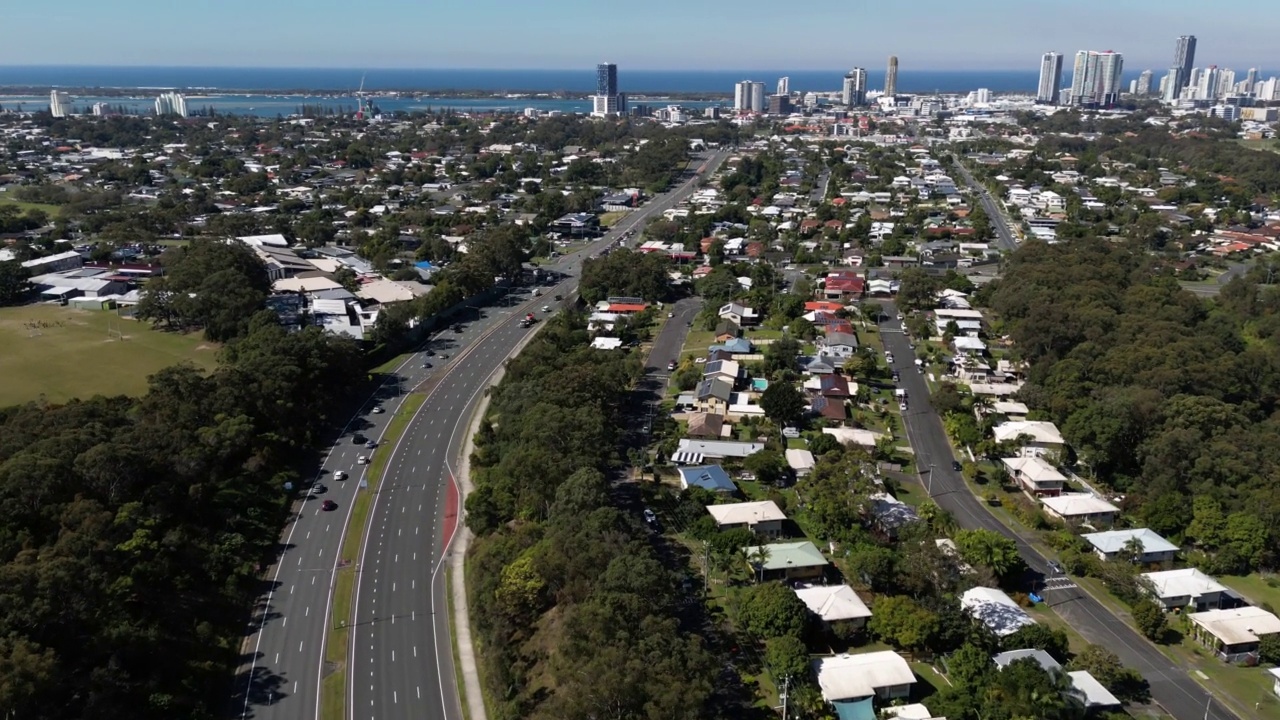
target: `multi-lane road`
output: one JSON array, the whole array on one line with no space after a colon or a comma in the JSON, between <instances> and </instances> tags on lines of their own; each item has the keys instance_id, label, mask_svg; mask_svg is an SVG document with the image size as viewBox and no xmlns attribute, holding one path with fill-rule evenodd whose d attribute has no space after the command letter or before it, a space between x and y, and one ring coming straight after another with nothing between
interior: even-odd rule
<instances>
[{"instance_id":1,"label":"multi-lane road","mask_svg":"<svg viewBox=\"0 0 1280 720\"><path fill-rule=\"evenodd\" d=\"M1066 577L1054 576L1047 561L1037 550L994 517L968 489L960 473L951 469L954 457L940 417L930 404L926 380L913 364L915 355L895 316L897 311L893 303L883 302L885 318L880 327L884 348L894 356L894 367L900 374L899 386L907 391L909 410L903 413L904 425L926 488L937 504L952 514L960 526L967 529L986 528L1014 538L1021 554L1033 571L1045 579L1044 584L1037 589L1049 605L1089 642L1108 648L1117 654L1125 665L1139 671L1149 681L1152 698L1177 720L1235 720L1236 716L1215 700L1180 668L1120 619Z\"/></svg>"},{"instance_id":2,"label":"multi-lane road","mask_svg":"<svg viewBox=\"0 0 1280 720\"><path fill-rule=\"evenodd\" d=\"M394 371L330 447L318 476L328 492L301 502L287 529L276 564L270 569L271 585L256 609L245 645L247 655L237 682L232 715L283 720L319 718L322 679L340 668L326 663L323 650L332 624L347 620L332 616L337 570L355 564L356 590L346 658L346 718L379 719L460 718L441 569L455 528L461 520L460 503L452 473L474 405L496 371L531 330L520 328L518 318L547 304L555 305L554 296L572 297L582 260L693 193L697 178L713 174L728 153L708 154L699 172L630 215L601 239L545 267L564 280L535 296L461 317L463 333L441 332ZM367 466L358 460L388 453L357 557L339 557L343 536L357 492L367 492ZM369 450L355 436L379 441L408 391L426 395L395 445ZM337 510L322 510L326 498L337 503ZM350 473L344 482L333 479L336 471Z\"/></svg>"}]
</instances>

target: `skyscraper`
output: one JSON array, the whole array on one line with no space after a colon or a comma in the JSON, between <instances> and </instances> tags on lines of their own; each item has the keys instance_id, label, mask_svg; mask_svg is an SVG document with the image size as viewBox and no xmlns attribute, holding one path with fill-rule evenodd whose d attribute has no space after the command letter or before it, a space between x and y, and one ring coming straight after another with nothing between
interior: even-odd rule
<instances>
[{"instance_id":1,"label":"skyscraper","mask_svg":"<svg viewBox=\"0 0 1280 720\"><path fill-rule=\"evenodd\" d=\"M617 70L616 64L610 63L602 63L597 65L597 95L610 96L616 96L618 93Z\"/></svg>"},{"instance_id":2,"label":"skyscraper","mask_svg":"<svg viewBox=\"0 0 1280 720\"><path fill-rule=\"evenodd\" d=\"M618 92L617 67L614 63L602 63L597 65L597 93L592 98L592 117L607 117L626 113L626 96Z\"/></svg>"},{"instance_id":3,"label":"skyscraper","mask_svg":"<svg viewBox=\"0 0 1280 720\"><path fill-rule=\"evenodd\" d=\"M847 106L865 105L867 76L866 69L856 67L844 76L842 87L841 102Z\"/></svg>"},{"instance_id":4,"label":"skyscraper","mask_svg":"<svg viewBox=\"0 0 1280 720\"><path fill-rule=\"evenodd\" d=\"M790 96L789 81L789 77L781 77L778 81L776 95L783 96Z\"/></svg>"},{"instance_id":5,"label":"skyscraper","mask_svg":"<svg viewBox=\"0 0 1280 720\"><path fill-rule=\"evenodd\" d=\"M764 83L747 80L735 84L735 95L734 108L740 112L763 112L765 107L766 99L764 92Z\"/></svg>"},{"instance_id":6,"label":"skyscraper","mask_svg":"<svg viewBox=\"0 0 1280 720\"><path fill-rule=\"evenodd\" d=\"M1179 36L1176 42L1174 63L1179 69L1179 89L1190 84L1191 72L1193 67L1197 41L1195 35Z\"/></svg>"},{"instance_id":7,"label":"skyscraper","mask_svg":"<svg viewBox=\"0 0 1280 720\"><path fill-rule=\"evenodd\" d=\"M1181 68L1176 66L1170 68L1168 72L1161 82L1161 96L1163 101L1170 104L1174 103L1179 97L1182 89L1179 85L1181 77Z\"/></svg>"},{"instance_id":8,"label":"skyscraper","mask_svg":"<svg viewBox=\"0 0 1280 720\"><path fill-rule=\"evenodd\" d=\"M1148 69L1143 71L1138 78L1135 90L1135 94L1141 96L1150 95L1152 91L1153 75L1153 71Z\"/></svg>"},{"instance_id":9,"label":"skyscraper","mask_svg":"<svg viewBox=\"0 0 1280 720\"><path fill-rule=\"evenodd\" d=\"M60 118L68 116L71 111L71 98L67 93L56 90L50 92L50 110L53 117Z\"/></svg>"},{"instance_id":10,"label":"skyscraper","mask_svg":"<svg viewBox=\"0 0 1280 720\"><path fill-rule=\"evenodd\" d=\"M1123 66L1123 55L1110 50L1101 52L1083 50L1078 52L1075 59L1070 96L1070 104L1077 105L1108 107L1115 104L1120 95Z\"/></svg>"},{"instance_id":11,"label":"skyscraper","mask_svg":"<svg viewBox=\"0 0 1280 720\"><path fill-rule=\"evenodd\" d=\"M1236 74L1234 70L1227 68L1220 70L1216 91L1216 97L1223 97L1233 94L1236 82Z\"/></svg>"},{"instance_id":12,"label":"skyscraper","mask_svg":"<svg viewBox=\"0 0 1280 720\"><path fill-rule=\"evenodd\" d=\"M187 109L184 96L175 92L168 92L160 95L155 102L155 111L158 116L176 115L180 117L187 117Z\"/></svg>"},{"instance_id":13,"label":"skyscraper","mask_svg":"<svg viewBox=\"0 0 1280 720\"><path fill-rule=\"evenodd\" d=\"M898 67L899 64L897 55L891 55L888 59L888 64L885 78L884 95L889 96L893 96L897 94L897 89Z\"/></svg>"},{"instance_id":14,"label":"skyscraper","mask_svg":"<svg viewBox=\"0 0 1280 720\"><path fill-rule=\"evenodd\" d=\"M1196 88L1196 98L1202 100L1212 100L1217 97L1219 84L1221 75L1216 65L1211 65L1202 72L1198 77L1198 82Z\"/></svg>"},{"instance_id":15,"label":"skyscraper","mask_svg":"<svg viewBox=\"0 0 1280 720\"><path fill-rule=\"evenodd\" d=\"M1255 67L1248 70L1245 81L1245 93L1250 94L1254 93L1259 79L1259 70Z\"/></svg>"},{"instance_id":16,"label":"skyscraper","mask_svg":"<svg viewBox=\"0 0 1280 720\"><path fill-rule=\"evenodd\" d=\"M1061 88L1063 56L1059 53L1053 52L1047 52L1042 57L1036 102L1048 104L1057 104L1059 92Z\"/></svg>"}]
</instances>

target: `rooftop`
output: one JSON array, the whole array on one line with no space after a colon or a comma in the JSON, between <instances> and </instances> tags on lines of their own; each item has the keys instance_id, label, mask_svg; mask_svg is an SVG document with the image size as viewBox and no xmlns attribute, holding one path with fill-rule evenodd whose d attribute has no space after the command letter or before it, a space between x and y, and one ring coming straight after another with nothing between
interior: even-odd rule
<instances>
[{"instance_id":1,"label":"rooftop","mask_svg":"<svg viewBox=\"0 0 1280 720\"><path fill-rule=\"evenodd\" d=\"M914 684L916 678L907 661L893 651L882 651L854 655L844 654L812 661L823 698L828 701L851 699L874 695L877 689Z\"/></svg>"},{"instance_id":2,"label":"rooftop","mask_svg":"<svg viewBox=\"0 0 1280 720\"><path fill-rule=\"evenodd\" d=\"M752 524L767 521L780 521L785 520L786 516L772 500L766 501L734 503L707 506L707 510L719 525Z\"/></svg>"},{"instance_id":3,"label":"rooftop","mask_svg":"<svg viewBox=\"0 0 1280 720\"><path fill-rule=\"evenodd\" d=\"M759 546L751 546L744 548L745 555L750 558L758 554L762 547L767 554L763 566L764 570L780 570L792 568L826 566L828 562L819 549L810 541L796 541L798 542L775 543Z\"/></svg>"},{"instance_id":4,"label":"rooftop","mask_svg":"<svg viewBox=\"0 0 1280 720\"><path fill-rule=\"evenodd\" d=\"M1062 517L1086 516L1087 515L1118 512L1118 508L1109 502L1088 493L1069 493L1054 497L1041 498L1041 502L1047 507Z\"/></svg>"},{"instance_id":5,"label":"rooftop","mask_svg":"<svg viewBox=\"0 0 1280 720\"><path fill-rule=\"evenodd\" d=\"M996 442L1014 441L1021 435L1029 435L1033 442L1045 444L1063 444L1064 441L1058 429L1052 422L1042 421L1011 421L1000 424L993 429L993 434Z\"/></svg>"},{"instance_id":6,"label":"rooftop","mask_svg":"<svg viewBox=\"0 0 1280 720\"><path fill-rule=\"evenodd\" d=\"M1122 551L1131 540L1137 539L1141 544L1143 553L1177 552L1179 548L1166 540L1162 536L1147 528L1116 530L1086 534L1082 536L1087 540L1098 550L1104 553L1109 554Z\"/></svg>"},{"instance_id":7,"label":"rooftop","mask_svg":"<svg viewBox=\"0 0 1280 720\"><path fill-rule=\"evenodd\" d=\"M1191 621L1199 625L1227 645L1234 645L1258 642L1261 636L1280 633L1280 619L1272 613L1257 607L1247 606L1228 610L1217 609L1188 615Z\"/></svg>"},{"instance_id":8,"label":"rooftop","mask_svg":"<svg viewBox=\"0 0 1280 720\"><path fill-rule=\"evenodd\" d=\"M871 617L871 611L849 585L836 585L834 586L815 586L796 589L795 593L815 615L829 622Z\"/></svg>"},{"instance_id":9,"label":"rooftop","mask_svg":"<svg viewBox=\"0 0 1280 720\"><path fill-rule=\"evenodd\" d=\"M983 587L975 587L965 592L961 598L961 606L990 628L995 635L1002 637L1010 635L1022 628L1036 622L1006 594L998 589Z\"/></svg>"},{"instance_id":10,"label":"rooftop","mask_svg":"<svg viewBox=\"0 0 1280 720\"><path fill-rule=\"evenodd\" d=\"M684 468L679 469L682 484L686 487L701 487L712 491L733 492L737 490L736 486L722 467L718 465L709 465Z\"/></svg>"}]
</instances>

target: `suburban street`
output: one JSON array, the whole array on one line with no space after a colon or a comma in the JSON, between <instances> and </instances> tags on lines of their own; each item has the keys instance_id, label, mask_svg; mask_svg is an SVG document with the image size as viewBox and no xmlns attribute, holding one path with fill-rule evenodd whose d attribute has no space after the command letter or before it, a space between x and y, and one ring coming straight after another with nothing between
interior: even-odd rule
<instances>
[{"instance_id":1,"label":"suburban street","mask_svg":"<svg viewBox=\"0 0 1280 720\"><path fill-rule=\"evenodd\" d=\"M958 156L952 155L955 165L958 169L962 178L972 193L976 193L991 222L992 228L996 231L998 243L1001 249L1011 251L1017 248L1018 244L1009 226L1005 215L985 187L976 181Z\"/></svg>"},{"instance_id":2,"label":"suburban street","mask_svg":"<svg viewBox=\"0 0 1280 720\"><path fill-rule=\"evenodd\" d=\"M356 563L357 587L347 661L347 718L461 718L441 568L462 512L452 472L475 404L496 371L533 329L519 328L518 318L531 311L544 321L541 305L556 305L555 294L572 299L583 257L591 255L692 193L697 179L712 174L729 153L722 151L706 156L702 174L690 174L680 186L630 214L601 238L544 266L563 280L538 296L522 295L515 305L462 314L463 333L443 332L403 363L343 431L328 452L318 477L329 487L327 493L305 501L285 531L280 555L270 572L271 588L254 613L246 645L248 653L237 681L233 714L244 717L291 719L320 717L321 679L338 668L326 665L323 651L330 624L346 618L331 618L334 578L340 566ZM358 456L389 453L357 558L338 557L351 506L370 466L356 463ZM395 446L369 450L353 438L357 434L379 441L406 392L416 388L427 396ZM330 513L319 509L326 498L338 504ZM337 469L351 473L347 481L332 480ZM376 405L386 412L373 414Z\"/></svg>"},{"instance_id":3,"label":"suburban street","mask_svg":"<svg viewBox=\"0 0 1280 720\"><path fill-rule=\"evenodd\" d=\"M1051 577L1048 560L990 513L978 498L971 493L960 473L952 469L953 454L940 417L930 404L928 385L914 364L915 355L900 327L894 302L881 302L886 318L880 325L884 347L895 356L893 367L900 372L899 386L907 391L909 411L904 412L904 425L920 471L921 481L938 505L952 514L959 526L969 529L986 528L1014 538L1023 557L1032 570L1045 579L1034 588L1057 613L1088 641L1114 651L1126 665L1137 670L1149 681L1152 699L1177 720L1234 720L1237 716L1226 709L1186 673L1123 621L1065 576Z\"/></svg>"}]
</instances>

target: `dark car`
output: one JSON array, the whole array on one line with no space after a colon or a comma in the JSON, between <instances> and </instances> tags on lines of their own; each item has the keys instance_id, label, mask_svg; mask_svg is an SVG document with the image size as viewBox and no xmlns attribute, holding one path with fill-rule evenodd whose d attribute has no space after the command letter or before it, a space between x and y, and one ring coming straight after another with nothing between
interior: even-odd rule
<instances>
[{"instance_id":1,"label":"dark car","mask_svg":"<svg viewBox=\"0 0 1280 720\"><path fill-rule=\"evenodd\" d=\"M963 467L959 461L953 460L951 464L953 471L958 471L956 472L962 471Z\"/></svg>"},{"instance_id":2,"label":"dark car","mask_svg":"<svg viewBox=\"0 0 1280 720\"><path fill-rule=\"evenodd\" d=\"M452 327L452 331L455 333L462 333L464 330L462 325L458 324Z\"/></svg>"},{"instance_id":3,"label":"dark car","mask_svg":"<svg viewBox=\"0 0 1280 720\"><path fill-rule=\"evenodd\" d=\"M554 300L559 301L563 299L562 295L561 295L558 294L554 296Z\"/></svg>"},{"instance_id":4,"label":"dark car","mask_svg":"<svg viewBox=\"0 0 1280 720\"><path fill-rule=\"evenodd\" d=\"M421 365L423 369L428 369L432 368L432 364L429 362L425 362Z\"/></svg>"},{"instance_id":5,"label":"dark car","mask_svg":"<svg viewBox=\"0 0 1280 720\"><path fill-rule=\"evenodd\" d=\"M369 449L373 449L377 447L377 442L373 440L369 440L365 443L365 447Z\"/></svg>"},{"instance_id":6,"label":"dark car","mask_svg":"<svg viewBox=\"0 0 1280 720\"><path fill-rule=\"evenodd\" d=\"M338 506L337 503L332 500L325 500L321 507L323 511L331 511L336 510Z\"/></svg>"},{"instance_id":7,"label":"dark car","mask_svg":"<svg viewBox=\"0 0 1280 720\"><path fill-rule=\"evenodd\" d=\"M353 444L363 444L367 441L366 437L360 434L353 435Z\"/></svg>"}]
</instances>

